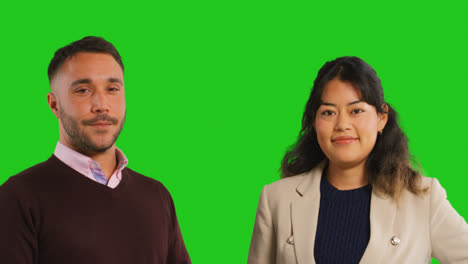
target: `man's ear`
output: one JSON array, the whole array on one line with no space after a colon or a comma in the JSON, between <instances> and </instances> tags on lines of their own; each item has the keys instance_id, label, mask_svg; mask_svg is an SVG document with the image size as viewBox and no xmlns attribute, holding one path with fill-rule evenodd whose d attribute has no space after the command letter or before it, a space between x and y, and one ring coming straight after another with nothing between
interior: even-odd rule
<instances>
[{"instance_id":1,"label":"man's ear","mask_svg":"<svg viewBox=\"0 0 468 264\"><path fill-rule=\"evenodd\" d=\"M47 94L47 101L50 108L54 115L58 118L60 118L60 116L58 107L58 101L56 95L50 92L50 93Z\"/></svg>"},{"instance_id":2,"label":"man's ear","mask_svg":"<svg viewBox=\"0 0 468 264\"><path fill-rule=\"evenodd\" d=\"M384 113L378 113L379 118L378 131L383 131L388 120L388 116L389 108L387 104L382 104L382 109L386 112Z\"/></svg>"}]
</instances>

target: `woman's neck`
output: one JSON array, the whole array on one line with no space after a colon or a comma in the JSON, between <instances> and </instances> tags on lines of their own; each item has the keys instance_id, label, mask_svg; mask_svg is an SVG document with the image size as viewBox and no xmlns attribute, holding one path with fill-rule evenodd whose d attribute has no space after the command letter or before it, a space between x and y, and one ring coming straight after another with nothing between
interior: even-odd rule
<instances>
[{"instance_id":1,"label":"woman's neck","mask_svg":"<svg viewBox=\"0 0 468 264\"><path fill-rule=\"evenodd\" d=\"M365 162L356 166L339 166L338 164L334 164L330 161L328 165L327 172L327 178L330 183L336 188L340 190L350 190L359 188L368 185L368 180L365 166Z\"/></svg>"}]
</instances>

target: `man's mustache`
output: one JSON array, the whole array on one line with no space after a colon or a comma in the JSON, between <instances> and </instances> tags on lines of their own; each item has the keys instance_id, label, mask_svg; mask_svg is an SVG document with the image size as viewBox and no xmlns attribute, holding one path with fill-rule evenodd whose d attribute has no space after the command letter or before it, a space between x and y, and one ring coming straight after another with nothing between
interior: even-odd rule
<instances>
[{"instance_id":1,"label":"man's mustache","mask_svg":"<svg viewBox=\"0 0 468 264\"><path fill-rule=\"evenodd\" d=\"M86 120L83 120L82 123L84 125L91 125L99 121L107 121L113 123L111 124L116 124L118 123L118 119L108 116L110 115L104 114L98 114L95 118Z\"/></svg>"}]
</instances>

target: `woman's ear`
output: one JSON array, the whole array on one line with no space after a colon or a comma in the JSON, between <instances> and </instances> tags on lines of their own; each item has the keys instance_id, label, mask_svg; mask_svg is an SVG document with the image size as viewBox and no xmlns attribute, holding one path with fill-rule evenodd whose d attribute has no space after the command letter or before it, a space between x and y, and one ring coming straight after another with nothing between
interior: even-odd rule
<instances>
[{"instance_id":1,"label":"woman's ear","mask_svg":"<svg viewBox=\"0 0 468 264\"><path fill-rule=\"evenodd\" d=\"M384 103L382 106L381 106L384 112L385 113L378 113L379 120L378 129L379 132L383 131L388 120L388 115L389 109L388 105Z\"/></svg>"}]
</instances>

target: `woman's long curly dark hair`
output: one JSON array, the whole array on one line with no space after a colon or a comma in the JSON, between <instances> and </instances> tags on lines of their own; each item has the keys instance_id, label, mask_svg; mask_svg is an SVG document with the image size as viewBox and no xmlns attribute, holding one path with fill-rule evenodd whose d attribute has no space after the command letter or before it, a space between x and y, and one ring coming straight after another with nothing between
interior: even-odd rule
<instances>
[{"instance_id":1,"label":"woman's long curly dark hair","mask_svg":"<svg viewBox=\"0 0 468 264\"><path fill-rule=\"evenodd\" d=\"M367 158L366 169L369 183L377 192L394 198L398 197L404 187L413 193L418 194L425 192L419 185L421 176L418 170L414 169L410 160L410 155L408 149L408 139L399 126L397 120L397 112L385 101L381 82L373 68L361 59L357 57L340 57L325 64L319 71L310 96L306 105L302 121L302 127L297 142L286 153L282 161L282 177L288 177L309 171L326 158L318 143L314 123L316 112L321 103L321 97L325 84L335 78L350 82L361 92L362 100L375 107L378 113L388 113L388 120L382 134L378 136L375 146ZM389 109L384 109L385 104Z\"/></svg>"}]
</instances>

